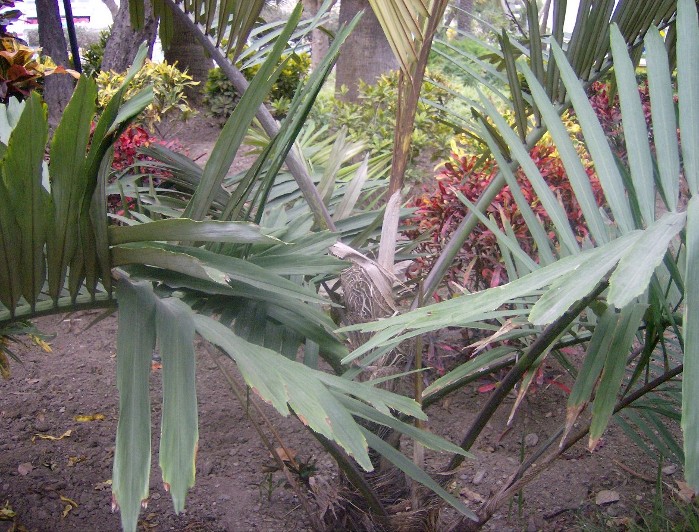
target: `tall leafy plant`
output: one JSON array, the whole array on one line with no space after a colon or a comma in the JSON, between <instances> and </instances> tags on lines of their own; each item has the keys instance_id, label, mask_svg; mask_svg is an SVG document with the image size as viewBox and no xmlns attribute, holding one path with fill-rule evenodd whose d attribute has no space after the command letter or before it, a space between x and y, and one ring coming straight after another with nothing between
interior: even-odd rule
<instances>
[{"instance_id":1,"label":"tall leafy plant","mask_svg":"<svg viewBox=\"0 0 699 532\"><path fill-rule=\"evenodd\" d=\"M259 227L271 187L351 26L340 29L326 59L290 105L289 116L252 168L229 194L220 187L236 152L257 111L276 79L279 59L301 14L298 6L222 132L191 196L181 208L157 206L170 215L157 220L142 216L118 226L108 226L105 194L112 142L153 99L150 87L124 102L125 85L118 90L92 130L96 98L95 82L83 76L51 141L51 165L43 165L48 129L40 98L33 94L24 106L11 104L0 116L0 328L21 318L51 313L120 305L116 374L120 405L113 475L113 506L121 510L122 526L135 531L141 506L147 502L151 454L151 414L148 389L152 350L158 345L163 361L163 401L159 460L165 485L170 492L176 512L183 510L187 491L194 481L197 429L193 336L197 332L235 360L247 384L284 415L292 412L316 434L363 468L371 471L370 445L467 515L469 509L418 468L404 462L395 451L376 441L357 420L364 419L410 434L428 448L466 454L451 443L416 429L396 416L425 419L416 402L378 388L314 370L295 361L296 352L285 352L282 345L307 340L340 372L345 349L330 320L317 308L327 302L313 287L296 281L301 277L336 271L341 262L327 257L314 262L334 238L321 231L289 246ZM272 322L294 335L290 343L265 325ZM143 47L124 84L138 71L147 51Z\"/></svg>"},{"instance_id":2,"label":"tall leafy plant","mask_svg":"<svg viewBox=\"0 0 699 532\"><path fill-rule=\"evenodd\" d=\"M344 361L359 360L373 349L386 349L404 340L448 326L492 329L493 320L502 324L485 350L433 383L421 396L427 405L493 369L514 364L461 440L461 447L468 450L507 394L522 380L520 398L546 356L555 356L574 369L561 348L574 345L585 351L583 364L576 372L565 423L543 449L553 448L545 457L542 450L526 460L508 483L479 510L479 522L487 520L497 507L574 443L585 437L593 450L612 418L625 427L653 425L671 450L674 440L659 422L662 415L674 415L676 393L681 388L681 417L685 449L674 451L684 461L686 482L695 493L699 490L696 357L697 351L697 294L694 288L697 274L697 145L697 74L692 65L699 53L699 33L696 4L690 0L678 1L676 23L677 105L673 100L672 72L666 44L655 26L651 26L645 38L654 142L650 144L634 71L634 52L629 53L621 27L613 23L607 33L621 102L621 112L628 164L618 159L606 140L575 66L556 42L551 42L551 60L562 83L561 91L549 91L527 61L516 62L517 71L527 82L536 111L560 153L577 200L591 234L581 247L567 218L530 157L517 126L513 129L485 96L479 104L483 112L478 131L491 150L511 191L520 190L510 168L515 164L521 167L553 224L560 244L554 249L536 217L526 215L526 202L518 202L540 254L536 263L511 235L499 229L480 213L477 206L462 198L474 216L496 234L512 280L504 286L458 297L373 324L353 328L376 334ZM602 212L595 203L588 177L552 98L564 91L576 113L608 207ZM688 202L679 196L683 181L687 183ZM592 420L584 422L580 415L589 407ZM452 471L461 459L455 457L444 472ZM667 396L654 393L662 389Z\"/></svg>"}]
</instances>

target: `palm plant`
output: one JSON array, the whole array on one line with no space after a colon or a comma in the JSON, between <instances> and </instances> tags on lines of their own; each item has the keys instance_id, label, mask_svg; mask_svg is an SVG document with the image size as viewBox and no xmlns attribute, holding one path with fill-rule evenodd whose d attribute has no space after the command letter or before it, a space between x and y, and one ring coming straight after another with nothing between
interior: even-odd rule
<instances>
[{"instance_id":1,"label":"palm plant","mask_svg":"<svg viewBox=\"0 0 699 532\"><path fill-rule=\"evenodd\" d=\"M575 379L566 422L542 450L526 460L501 491L479 509L479 523L486 521L495 509L575 442L587 436L592 450L612 417L630 431L633 427L685 461L685 479L695 494L699 489L699 469L697 452L696 303L697 164L697 73L693 66L699 53L697 7L692 1L645 4L643 13L633 11L640 4L609 2L590 11L590 3L582 3L577 27L565 53L557 39L549 40L550 52L545 58L533 25L529 48L520 47L527 60L516 61L506 43L503 49L516 124L513 129L486 96L473 103L474 127L498 163L500 173L475 205L462 198L470 212L426 282L425 292L433 293L454 248L458 249L477 221L483 223L497 235L511 282L503 286L459 297L374 323L347 328L376 334L344 361L372 358L405 340L445 327L468 327L494 331L485 350L436 381L421 394L425 406L496 368L512 366L462 439L461 448L468 450L506 395L521 381L520 399L546 356L555 356ZM564 212L530 158L529 149L547 129L556 145L591 234L582 244L574 236ZM614 156L585 93L585 85L612 66L620 97L628 163ZM538 249L537 261L525 253L513 236L480 213L505 183L511 188ZM571 104L581 125L586 147L604 191L607 209L600 210L592 197L589 180L559 114ZM552 221L558 244L553 244L527 206L512 173L520 165ZM641 42L645 45L652 114L653 141L650 145L633 66L640 58ZM663 425L662 417L681 418L685 449L681 449ZM561 348L577 345L584 353L584 362L578 371ZM562 26L561 3L554 3L555 37ZM677 104L673 103L672 64L677 68ZM664 42L654 23L671 23ZM455 456L444 472L453 471L461 459ZM583 421L580 415L590 404L591 420ZM686 182L687 206L679 192ZM454 529L464 530L468 523L460 522Z\"/></svg>"},{"instance_id":2,"label":"palm plant","mask_svg":"<svg viewBox=\"0 0 699 532\"><path fill-rule=\"evenodd\" d=\"M194 463L198 439L193 338L196 332L235 360L247 384L284 415L292 413L328 445L340 450L348 467L371 470L370 445L467 515L470 511L423 472L373 436L357 420L365 420L406 433L429 448L464 454L458 447L402 421L397 415L425 419L418 403L368 384L313 370L318 354L340 373L347 350L321 307L329 302L318 294L312 279L336 272L343 264L324 252L337 238L324 231L308 234L315 209L290 226L264 231L258 223L272 215L266 208L278 174L352 24L339 30L327 56L291 103L289 115L250 170L226 191L222 187L228 169L256 113L278 74L278 62L299 20L302 9L296 8L224 129L206 165L200 172L185 200L152 193L153 203L119 225L109 225L105 202L111 144L151 101L152 91L147 88L125 103L126 86L143 63L146 51L143 47L125 80L94 126L96 93L95 81L82 77L50 144L50 166L43 164L48 129L39 96L33 94L24 105L13 103L0 113L0 327L40 315L92 308L120 309L117 357L117 384L121 402L113 474L113 506L120 508L123 528L135 531L140 508L147 503L151 454L151 426L148 383L152 350L158 346L163 360L163 398L160 466L176 512L183 510L186 494L194 481ZM306 366L295 361L297 348L306 343ZM336 212L349 212L355 199L337 204ZM349 235L366 223L348 224ZM192 164L179 158L172 166ZM279 237L293 239L288 245Z\"/></svg>"}]
</instances>

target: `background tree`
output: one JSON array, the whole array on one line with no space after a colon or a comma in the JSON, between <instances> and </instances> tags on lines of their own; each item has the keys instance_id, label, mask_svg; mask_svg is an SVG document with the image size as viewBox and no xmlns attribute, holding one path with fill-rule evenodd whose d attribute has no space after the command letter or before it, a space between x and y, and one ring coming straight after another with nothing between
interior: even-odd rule
<instances>
[{"instance_id":1,"label":"background tree","mask_svg":"<svg viewBox=\"0 0 699 532\"><path fill-rule=\"evenodd\" d=\"M119 7L114 0L102 0L102 1L106 6L109 10L112 16L112 19L116 18L119 8Z\"/></svg>"},{"instance_id":2,"label":"background tree","mask_svg":"<svg viewBox=\"0 0 699 532\"><path fill-rule=\"evenodd\" d=\"M329 39L327 33L320 29L314 29L311 34L311 69L315 69L326 54L329 46ZM314 16L317 12L321 4L321 0L303 0L304 9L306 16Z\"/></svg>"},{"instance_id":3,"label":"background tree","mask_svg":"<svg viewBox=\"0 0 699 532\"><path fill-rule=\"evenodd\" d=\"M473 18L472 14L474 6L474 0L458 0L457 4L459 9L457 11L456 16L457 26L458 30L465 32L470 32L472 24Z\"/></svg>"},{"instance_id":4,"label":"background tree","mask_svg":"<svg viewBox=\"0 0 699 532\"><path fill-rule=\"evenodd\" d=\"M61 22L61 17L57 0L36 0L36 6L40 44L44 54L50 56L57 66L70 67L66 42ZM71 76L58 75L45 78L44 93L44 99L48 106L49 112L49 124L55 128L72 94L73 88L73 82Z\"/></svg>"},{"instance_id":5,"label":"background tree","mask_svg":"<svg viewBox=\"0 0 699 532\"><path fill-rule=\"evenodd\" d=\"M383 74L387 72L398 68L398 64L379 22L370 5L368 0L341 0L339 20L341 24L345 24L352 20L356 14L363 10L364 14L357 27L347 40L344 50L337 62L336 73L336 91L344 101L356 101L358 95L357 91L359 80L371 84ZM347 87L347 92L343 94L339 91L343 85Z\"/></svg>"},{"instance_id":6,"label":"background tree","mask_svg":"<svg viewBox=\"0 0 699 532\"><path fill-rule=\"evenodd\" d=\"M168 46L164 48L164 57L171 64L177 63L178 68L182 71L186 69L188 74L192 76L194 80L202 83L206 82L209 70L214 67L213 60L206 53L204 49L198 41L194 33L191 28L183 24L179 19L175 18L172 25L173 29L172 37ZM198 87L193 90L187 90L187 97L194 101L202 98L202 92Z\"/></svg>"},{"instance_id":7,"label":"background tree","mask_svg":"<svg viewBox=\"0 0 699 532\"><path fill-rule=\"evenodd\" d=\"M145 11L145 21L140 29L134 30L131 24L129 6L129 2L124 0L120 4L111 29L111 33L106 45L101 70L113 70L117 72L124 72L132 64L140 45L144 41L148 43L148 57L152 56L152 51L157 29L157 21L154 17L150 0L144 0Z\"/></svg>"}]
</instances>

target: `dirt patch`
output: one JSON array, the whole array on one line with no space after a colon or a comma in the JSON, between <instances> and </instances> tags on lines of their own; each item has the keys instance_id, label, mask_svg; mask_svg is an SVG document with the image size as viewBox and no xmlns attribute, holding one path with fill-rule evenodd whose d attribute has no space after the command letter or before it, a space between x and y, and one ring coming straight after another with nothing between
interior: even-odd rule
<instances>
[{"instance_id":1,"label":"dirt patch","mask_svg":"<svg viewBox=\"0 0 699 532\"><path fill-rule=\"evenodd\" d=\"M20 350L23 364L12 364L12 379L1 382L0 429L3 435L0 451L0 506L7 503L16 514L15 522L32 531L92 530L99 531L119 530L119 516L111 512L111 472L117 416L117 393L115 383L115 354L116 320L113 316L84 331L96 315L42 318L36 323L44 332L56 334L50 354L34 348ZM246 414L246 406L238 403L209 353L198 348L197 379L200 414L200 440L196 485L188 497L186 513L176 516L160 481L156 452L152 463L150 504L142 516L142 530L230 531L265 530L273 531L310 530L310 525L294 492L284 487L281 473L267 474L265 469L272 461ZM638 476L655 477L656 465L613 427L600 450L591 455L581 444L573 448L550 470L524 489L521 503L516 500L496 514L486 528L492 530L571 530L579 527L581 514L615 517L632 515L636 508L651 504L655 486ZM461 494L475 509L478 498L491 496L516 469L522 454L529 455L550 436L564 418L565 393L553 385L528 396L512 429L506 430L507 407L491 420L473 450L476 459L466 461L458 471L452 490ZM458 442L487 396L473 387L459 392L428 410L431 430ZM331 485L338 483L334 465L298 421L283 418L267 409L266 414L287 443L306 462L316 461L317 477ZM152 371L153 448L157 450L160 406L159 370ZM601 490L615 491L620 500L599 507L594 500ZM435 456L428 461L433 468L444 467L447 457ZM102 413L104 420L77 421L75 416L88 416ZM41 439L38 434L59 437L71 432L60 440ZM0 522L0 531L9 530L13 522Z\"/></svg>"}]
</instances>

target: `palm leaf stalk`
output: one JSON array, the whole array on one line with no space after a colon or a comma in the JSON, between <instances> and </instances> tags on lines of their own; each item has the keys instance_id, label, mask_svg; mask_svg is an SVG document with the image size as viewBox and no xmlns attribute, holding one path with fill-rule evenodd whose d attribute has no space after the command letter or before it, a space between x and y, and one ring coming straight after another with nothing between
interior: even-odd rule
<instances>
[{"instance_id":1,"label":"palm leaf stalk","mask_svg":"<svg viewBox=\"0 0 699 532\"><path fill-rule=\"evenodd\" d=\"M244 76L218 47L216 41L197 25L196 16L188 13L182 9L182 4L178 4L173 0L161 0L163 3L178 20L189 27L194 33L199 42L211 56L231 82L236 90L241 94L245 93L249 87L249 83ZM309 174L307 166L294 149L287 154L286 162L300 189L309 205L319 227L332 230L336 230L334 222L328 211ZM255 116L270 137L276 136L279 131L279 125L264 105L260 105ZM244 43L244 37L239 35L238 40ZM254 10L247 14L251 17L255 14ZM296 10L300 10L300 5Z\"/></svg>"},{"instance_id":2,"label":"palm leaf stalk","mask_svg":"<svg viewBox=\"0 0 699 532\"><path fill-rule=\"evenodd\" d=\"M388 192L389 204L399 205L401 193L404 183L404 177L408 162L416 112L431 46L447 5L447 0L421 1L390 0L384 1L370 0L371 5L394 53L400 65L398 85L397 105L390 178ZM378 262L387 272L392 272L396 247L398 224L398 218L392 215L392 209L387 209L387 215L384 220Z\"/></svg>"}]
</instances>

